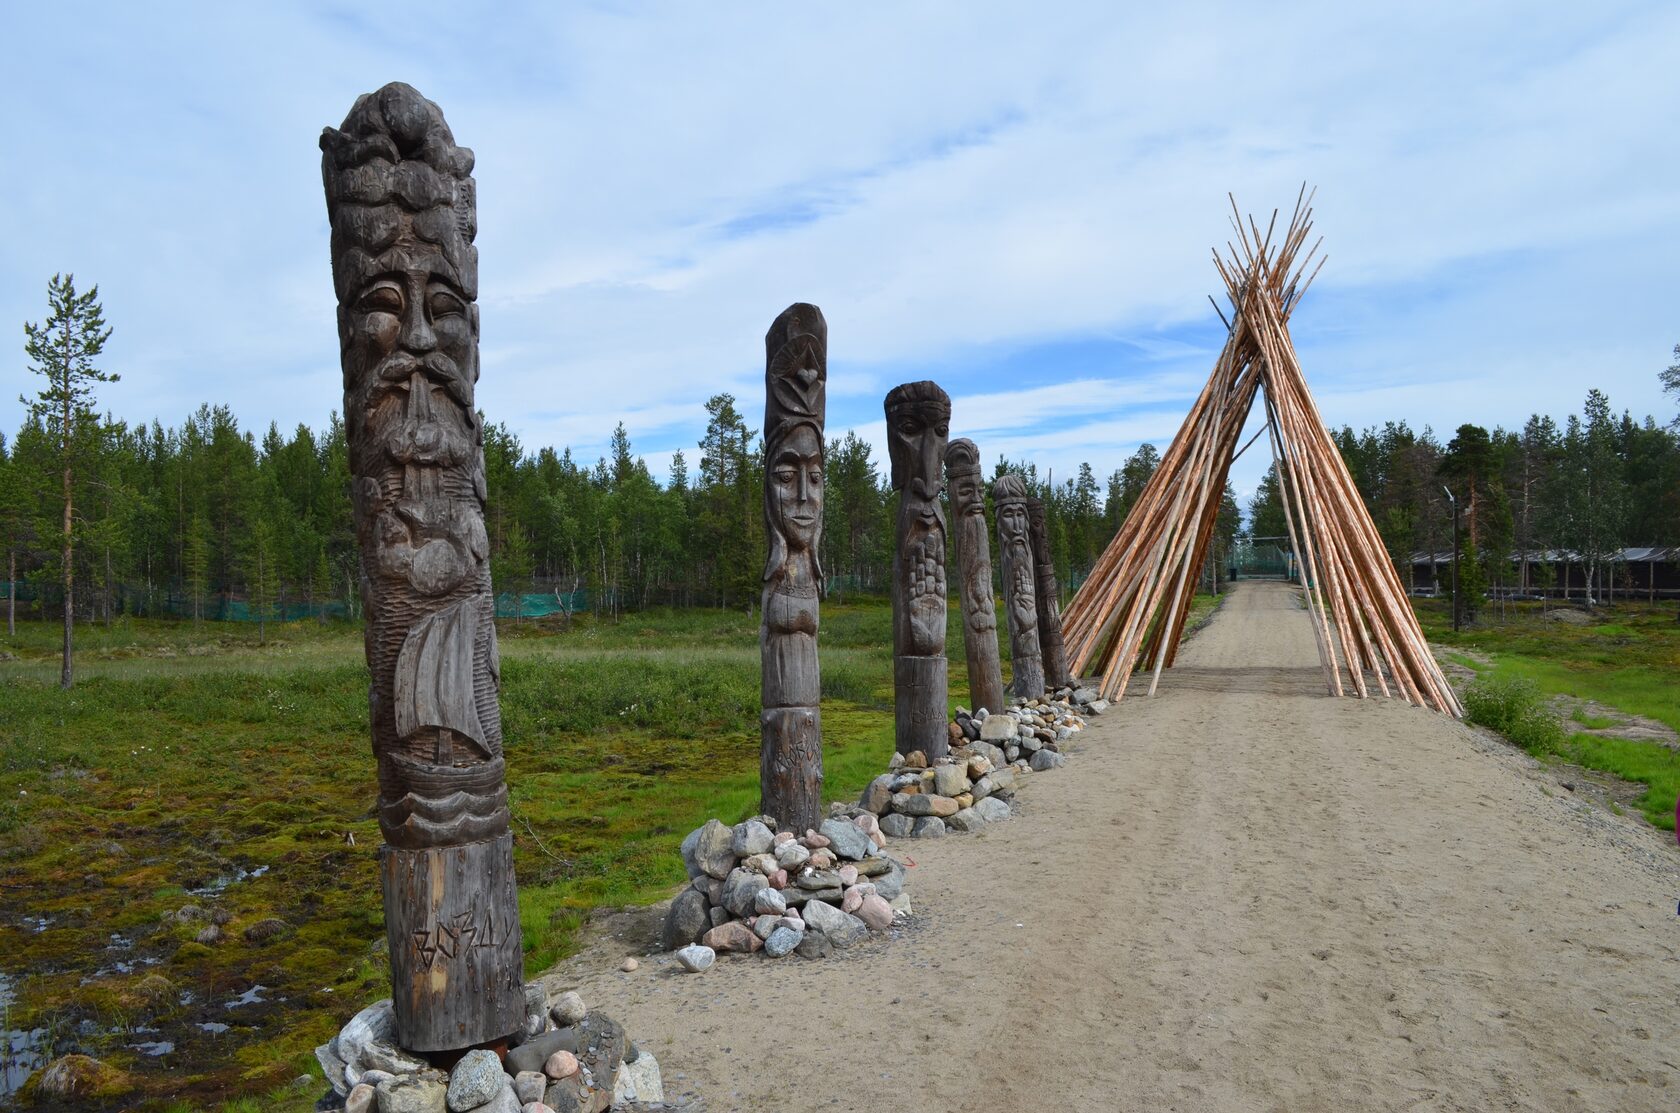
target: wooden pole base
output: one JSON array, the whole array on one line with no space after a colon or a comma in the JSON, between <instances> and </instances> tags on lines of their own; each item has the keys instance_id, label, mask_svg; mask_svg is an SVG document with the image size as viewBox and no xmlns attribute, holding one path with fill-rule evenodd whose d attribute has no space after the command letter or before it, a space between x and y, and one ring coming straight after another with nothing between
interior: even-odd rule
<instances>
[{"instance_id":1,"label":"wooden pole base","mask_svg":"<svg viewBox=\"0 0 1680 1113\"><path fill-rule=\"evenodd\" d=\"M810 707L766 708L761 713L761 811L779 820L778 830L789 830L798 833L817 828L823 820L821 730L820 708Z\"/></svg>"},{"instance_id":2,"label":"wooden pole base","mask_svg":"<svg viewBox=\"0 0 1680 1113\"><path fill-rule=\"evenodd\" d=\"M949 749L948 714L948 662L945 656L899 656L894 658L895 699L895 743L900 754L922 751L930 764L946 755Z\"/></svg>"},{"instance_id":3,"label":"wooden pole base","mask_svg":"<svg viewBox=\"0 0 1680 1113\"><path fill-rule=\"evenodd\" d=\"M522 946L513 869L511 833L493 839L456 846L415 849L381 847L381 879L391 963L396 1034L400 1047L418 1053L449 1051L490 1044L519 1031L524 1019Z\"/></svg>"}]
</instances>

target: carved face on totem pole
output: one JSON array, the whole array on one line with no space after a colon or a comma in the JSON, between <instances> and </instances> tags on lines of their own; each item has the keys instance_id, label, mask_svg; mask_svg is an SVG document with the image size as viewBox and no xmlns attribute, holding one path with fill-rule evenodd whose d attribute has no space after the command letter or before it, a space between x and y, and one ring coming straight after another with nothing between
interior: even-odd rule
<instances>
[{"instance_id":1,"label":"carved face on totem pole","mask_svg":"<svg viewBox=\"0 0 1680 1113\"><path fill-rule=\"evenodd\" d=\"M950 442L946 454L946 473L951 505L956 518L953 527L959 540L959 551L989 554L989 535L985 513L985 494L976 445L965 437ZM996 620L989 576L984 584L964 584L963 601L968 627L978 633L995 630ZM970 566L978 568L981 562L975 561L959 570L966 575ZM983 564L989 574L990 562L988 558Z\"/></svg>"},{"instance_id":2,"label":"carved face on totem pole","mask_svg":"<svg viewBox=\"0 0 1680 1113\"><path fill-rule=\"evenodd\" d=\"M944 652L946 622L945 525L942 504L944 459L951 409L949 396L931 380L901 385L887 395L885 405L893 488L901 494L895 588L900 592L901 605L895 615L895 652L905 656L938 656Z\"/></svg>"},{"instance_id":3,"label":"carved face on totem pole","mask_svg":"<svg viewBox=\"0 0 1680 1113\"><path fill-rule=\"evenodd\" d=\"M1025 485L1019 477L1006 474L995 483L994 490L999 526L1001 552L1000 557L1009 577L1004 586L1005 601L1010 610L1011 631L1037 631L1036 597L1034 587L1034 565Z\"/></svg>"},{"instance_id":4,"label":"carved face on totem pole","mask_svg":"<svg viewBox=\"0 0 1680 1113\"><path fill-rule=\"evenodd\" d=\"M440 845L497 834L507 826L496 688L499 675L489 589L482 431L473 403L478 370L477 256L472 152L456 145L437 107L406 85L394 84L359 99L342 126L322 134L323 172L329 210L354 508L362 553L375 751L380 761L382 828L392 846Z\"/></svg>"},{"instance_id":5,"label":"carved face on totem pole","mask_svg":"<svg viewBox=\"0 0 1680 1113\"><path fill-rule=\"evenodd\" d=\"M825 453L822 432L825 410L826 372L826 322L817 306L797 302L778 317L767 334L766 407L765 428L767 473L765 487L766 520L770 530L770 550L763 579L770 583L787 575L789 559L797 553L810 561L813 578L822 578L815 556L822 530Z\"/></svg>"}]
</instances>

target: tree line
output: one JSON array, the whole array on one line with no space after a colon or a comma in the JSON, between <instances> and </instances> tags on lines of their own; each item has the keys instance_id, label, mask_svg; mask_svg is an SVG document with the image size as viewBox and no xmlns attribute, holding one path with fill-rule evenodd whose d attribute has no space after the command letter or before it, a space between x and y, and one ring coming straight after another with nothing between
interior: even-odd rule
<instances>
[{"instance_id":1,"label":"tree line","mask_svg":"<svg viewBox=\"0 0 1680 1113\"><path fill-rule=\"evenodd\" d=\"M260 436L243 427L229 407L206 404L175 425L135 425L85 409L70 422L76 620L109 621L122 614L271 619L323 612L355 614L358 602L358 558L350 505L348 450L343 422L335 412L320 430L301 424L288 435L271 423ZM692 453L677 451L665 476L654 476L621 423L613 432L608 454L588 464L564 448L529 448L504 424L487 424L484 445L493 579L500 593L542 593L608 614L660 605L752 608L758 601L764 553L762 441L726 392L706 401L706 429ZM65 578L59 521L64 511L62 447L50 416L31 411L10 441L0 433L0 538L26 613L61 614ZM897 501L868 442L850 432L828 441L822 559L831 597L888 592ZM1081 582L1154 469L1156 450L1148 445L1101 485L1089 464L1054 483L1030 462L997 459L993 477L1014 470L1046 501L1051 548L1064 588ZM1236 502L1227 492L1226 543L1236 527Z\"/></svg>"},{"instance_id":2,"label":"tree line","mask_svg":"<svg viewBox=\"0 0 1680 1113\"><path fill-rule=\"evenodd\" d=\"M246 616L259 622L309 613L357 612L359 592L345 427L335 412L320 431L301 424L287 436L272 422L260 439L225 406L203 404L177 426L129 423L96 412L94 387L116 378L97 366L109 333L94 289L78 294L71 276L53 277L46 323L25 325L30 368L46 379L10 441L0 432L0 542L5 554L9 625L21 599L38 614L65 617L68 686L70 622L128 615ZM579 605L610 613L662 605L752 608L757 603L764 552L762 441L726 392L705 402L707 421L691 470L687 452L675 452L667 476L654 477L620 422L605 457L583 463L567 448L527 448L504 423L486 426L487 527L497 590L515 595L550 592L566 612ZM1468 600L1490 588L1544 588L1551 569L1527 558L1537 548L1576 553L1590 585L1612 586L1617 570L1609 556L1626 544L1680 545L1680 419L1667 426L1613 414L1606 396L1593 389L1582 412L1558 423L1536 414L1517 432L1463 424L1446 444L1401 422L1333 434L1395 563L1409 582L1414 552L1450 548L1452 518L1444 484L1463 507L1469 542L1459 572ZM868 443L850 431L828 442L822 559L831 595L888 591L897 501ZM1122 523L1160 461L1156 447L1145 443L1101 484L1088 462L1057 483L1027 461L996 460L992 478L1015 471L1046 504L1050 547L1064 592L1078 586ZM1286 532L1274 469L1249 505L1250 537L1281 536ZM1226 486L1206 582L1216 586L1240 524L1235 493ZM1665 389L1680 394L1679 362L1660 374Z\"/></svg>"},{"instance_id":3,"label":"tree line","mask_svg":"<svg viewBox=\"0 0 1680 1113\"><path fill-rule=\"evenodd\" d=\"M1453 545L1453 501L1458 503L1462 539L1458 570L1460 608L1470 615L1487 594L1546 593L1559 588L1557 562L1534 559L1541 552L1565 553L1564 567L1575 566L1587 598L1603 599L1613 591L1635 588L1629 566L1612 558L1626 546L1680 546L1680 420L1663 426L1649 415L1639 422L1627 410L1617 416L1604 392L1591 389L1579 414L1568 414L1561 425L1551 417L1534 413L1518 430L1462 423L1444 445L1427 426L1420 433L1399 420L1356 432L1346 425L1332 434L1404 583L1413 587L1414 555L1451 552ZM1254 537L1283 536L1287 526L1274 464L1248 508ZM1680 364L1663 374L1664 387L1680 394Z\"/></svg>"}]
</instances>

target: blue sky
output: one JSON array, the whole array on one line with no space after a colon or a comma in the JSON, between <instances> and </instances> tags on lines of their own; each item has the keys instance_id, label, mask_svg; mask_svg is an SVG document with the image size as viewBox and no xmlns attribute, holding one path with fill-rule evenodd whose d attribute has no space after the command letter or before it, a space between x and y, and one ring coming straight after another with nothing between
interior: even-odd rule
<instances>
[{"instance_id":1,"label":"blue sky","mask_svg":"<svg viewBox=\"0 0 1680 1113\"><path fill-rule=\"evenodd\" d=\"M317 135L363 92L403 79L442 105L459 142L477 151L483 328L480 406L533 446L564 445L593 460L620 419L658 475L678 447L694 458L708 395L730 390L758 425L765 328L790 301L815 301L830 321L829 434L849 429L882 446L881 396L897 382L934 377L954 396L953 434L1067 477L1084 460L1105 476L1145 439L1165 448L1208 372L1224 333L1205 297L1218 288L1208 252L1228 237L1226 192L1263 215L1312 182L1329 261L1294 322L1303 364L1327 422L1519 425L1529 412L1573 412L1593 385L1638 416L1673 413L1656 380L1680 334L1680 145L1680 5L1602 2L1593 4L1151 5L1126 15L1115 4L776 4L296 5L6 5L0 111L11 167L0 217L0 311L17 344L0 363L0 428L16 429L28 391L21 324L45 316L45 282L57 270L98 285L115 333L104 362L123 376L101 399L119 417L177 423L201 401L228 403L247 427L320 425L341 400ZM1246 495L1266 462L1257 449L1234 477Z\"/></svg>"}]
</instances>

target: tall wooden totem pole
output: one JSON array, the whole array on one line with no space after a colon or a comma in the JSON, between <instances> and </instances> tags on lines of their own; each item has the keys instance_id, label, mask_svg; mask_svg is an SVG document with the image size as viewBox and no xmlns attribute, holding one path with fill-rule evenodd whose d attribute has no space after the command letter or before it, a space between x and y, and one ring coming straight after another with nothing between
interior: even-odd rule
<instances>
[{"instance_id":1,"label":"tall wooden totem pole","mask_svg":"<svg viewBox=\"0 0 1680 1113\"><path fill-rule=\"evenodd\" d=\"M971 700L975 707L996 711L1005 707L1001 674L996 612L990 552L990 537L985 514L985 493L977 447L971 440L960 438L949 442L945 455L947 481L953 519L953 546L957 560L963 633Z\"/></svg>"},{"instance_id":2,"label":"tall wooden totem pole","mask_svg":"<svg viewBox=\"0 0 1680 1113\"><path fill-rule=\"evenodd\" d=\"M899 753L923 752L930 763L949 751L946 653L947 595L945 569L945 523L942 502L944 457L951 410L949 396L931 380L899 385L884 400L892 485L900 499L892 572L896 747Z\"/></svg>"},{"instance_id":3,"label":"tall wooden totem pole","mask_svg":"<svg viewBox=\"0 0 1680 1113\"><path fill-rule=\"evenodd\" d=\"M1049 540L1045 507L1042 498L1029 497L1026 504L1034 554L1035 578L1035 599L1039 618L1038 631L1043 668L1047 686L1053 688L1066 685L1070 678L1060 618L1060 592Z\"/></svg>"},{"instance_id":4,"label":"tall wooden totem pole","mask_svg":"<svg viewBox=\"0 0 1680 1113\"><path fill-rule=\"evenodd\" d=\"M406 84L394 83L358 99L339 129L327 128L321 138L340 340L354 517L360 549L372 742L378 767L381 876L398 1042L412 1052L447 1052L494 1042L517 1031L523 1022L522 959L499 711L499 666L483 510L486 496L482 425L474 407L479 328L473 153L456 145L438 107Z\"/></svg>"},{"instance_id":5,"label":"tall wooden totem pole","mask_svg":"<svg viewBox=\"0 0 1680 1113\"><path fill-rule=\"evenodd\" d=\"M817 643L822 575L818 555L823 519L826 322L816 305L795 303L776 318L766 336L766 378L764 511L768 544L762 600L761 812L778 819L780 828L801 831L819 826L822 820L822 769L819 665Z\"/></svg>"},{"instance_id":6,"label":"tall wooden totem pole","mask_svg":"<svg viewBox=\"0 0 1680 1113\"><path fill-rule=\"evenodd\" d=\"M1036 579L1025 483L1018 475L1006 474L994 483L993 490L998 522L999 550L1006 615L1011 639L1013 677L1010 691L1018 699L1038 699L1044 694L1045 686L1038 631L1039 612L1036 601Z\"/></svg>"}]
</instances>

